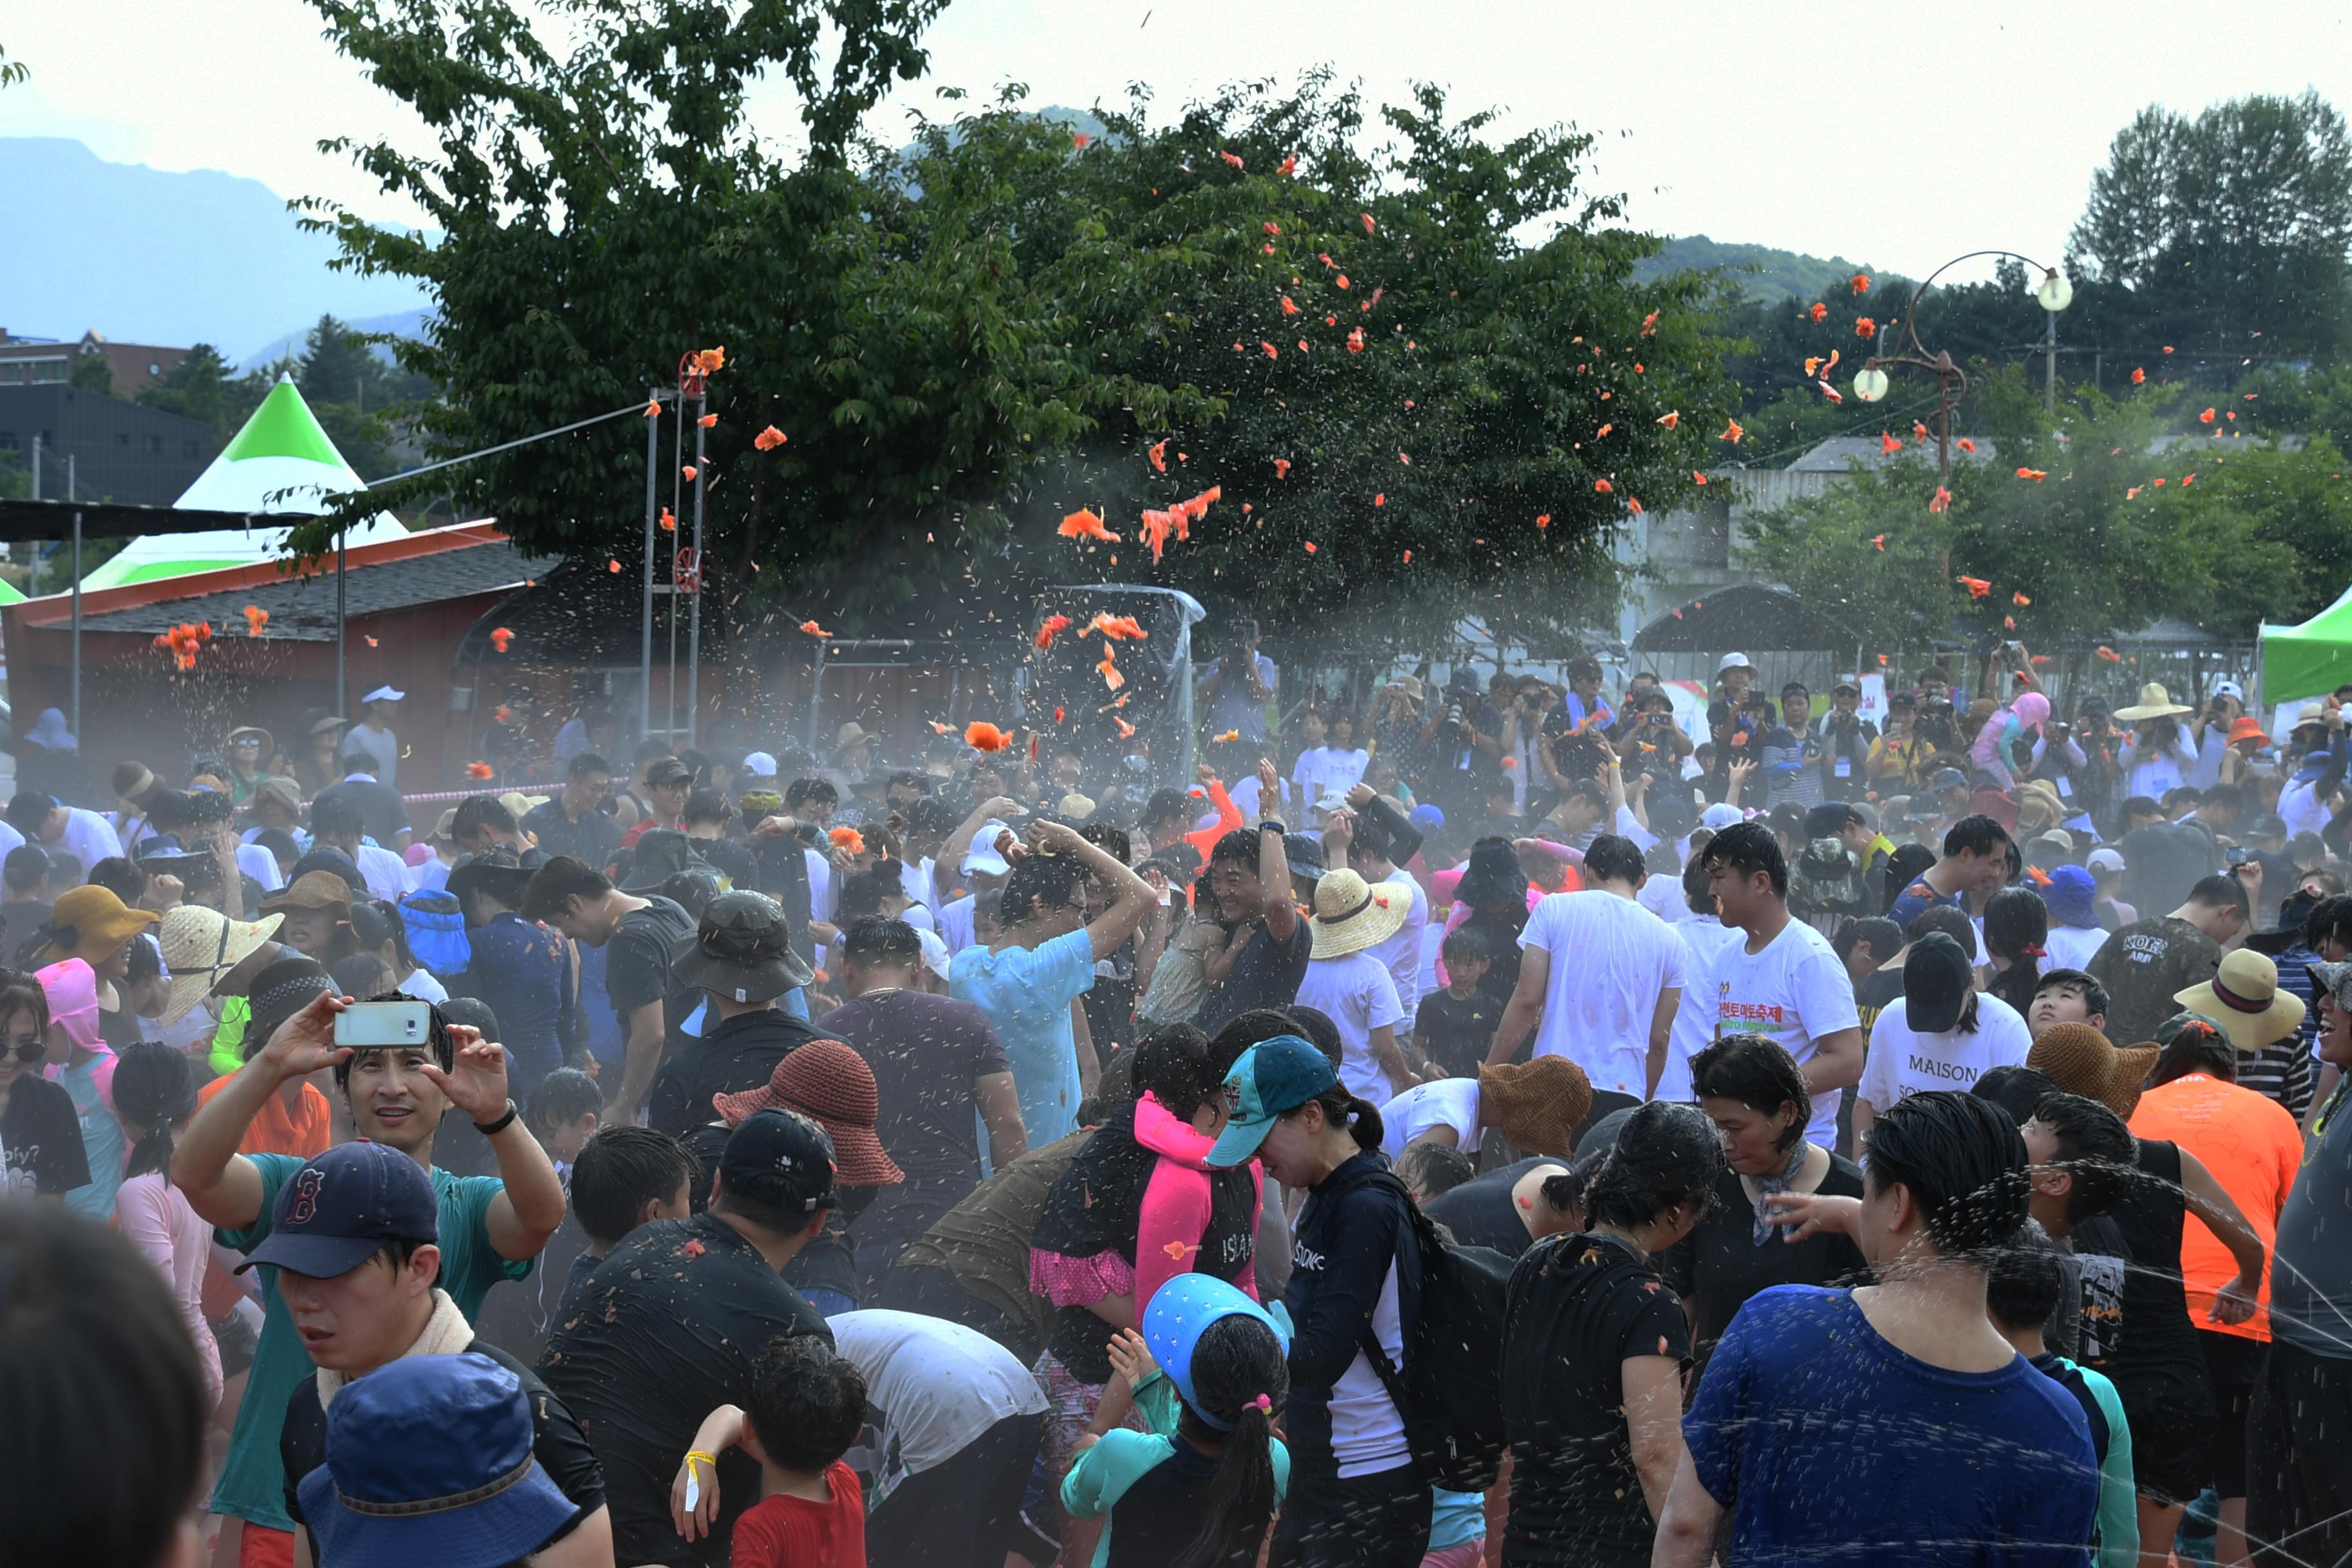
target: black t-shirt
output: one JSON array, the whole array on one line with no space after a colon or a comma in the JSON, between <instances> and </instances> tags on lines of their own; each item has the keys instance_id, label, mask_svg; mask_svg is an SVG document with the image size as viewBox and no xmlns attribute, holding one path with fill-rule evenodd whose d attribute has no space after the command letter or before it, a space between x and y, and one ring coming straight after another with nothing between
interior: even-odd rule
<instances>
[{"instance_id":1,"label":"black t-shirt","mask_svg":"<svg viewBox=\"0 0 2352 1568\"><path fill-rule=\"evenodd\" d=\"M1223 984L1212 989L1204 1003L1199 1026L1213 1037L1223 1025L1247 1010L1286 1008L1295 1002L1313 952L1310 922L1302 916L1295 921L1292 938L1286 942L1277 942L1262 921L1245 942Z\"/></svg>"},{"instance_id":2,"label":"black t-shirt","mask_svg":"<svg viewBox=\"0 0 2352 1568\"><path fill-rule=\"evenodd\" d=\"M1219 1462L1202 1454L1181 1436L1171 1436L1173 1454L1136 1479L1110 1511L1110 1544L1104 1568L1167 1568L1187 1551L1202 1526ZM1212 1568L1251 1568L1257 1557L1254 1546L1214 1561Z\"/></svg>"},{"instance_id":3,"label":"black t-shirt","mask_svg":"<svg viewBox=\"0 0 2352 1568\"><path fill-rule=\"evenodd\" d=\"M1906 995L1903 971L1898 967L1892 969L1879 969L1867 973L1853 987L1863 1036L1866 1041L1876 1016L1885 1007Z\"/></svg>"},{"instance_id":4,"label":"black t-shirt","mask_svg":"<svg viewBox=\"0 0 2352 1568\"><path fill-rule=\"evenodd\" d=\"M703 1214L684 1221L655 1221L625 1237L573 1298L536 1370L551 1391L572 1410L603 1467L618 1562L685 1565L726 1563L733 1522L760 1495L759 1464L740 1449L730 1449L718 1462L722 1510L711 1538L691 1545L679 1539L670 1521L670 1489L680 1459L703 1419L719 1405L747 1403L758 1359L771 1341L782 1334L810 1334L832 1342L825 1322L741 1237L717 1215Z\"/></svg>"},{"instance_id":5,"label":"black t-shirt","mask_svg":"<svg viewBox=\"0 0 2352 1568\"><path fill-rule=\"evenodd\" d=\"M781 1278L797 1292L818 1289L832 1290L862 1306L863 1292L855 1258L856 1244L848 1228L874 1196L877 1189L837 1187L835 1204L825 1212L823 1227L787 1264ZM709 1173L718 1170L731 1130L723 1121L706 1121L678 1135L702 1173L690 1196L698 1208L709 1203Z\"/></svg>"},{"instance_id":6,"label":"black t-shirt","mask_svg":"<svg viewBox=\"0 0 2352 1568\"><path fill-rule=\"evenodd\" d=\"M1718 1180L1716 1206L1684 1240L1658 1255L1659 1273L1691 1307L1696 1354L1703 1362L1747 1300L1771 1287L1792 1284L1822 1287L1845 1287L1871 1282L1866 1263L1852 1238L1825 1231L1797 1244L1787 1242L1783 1229L1775 1228L1760 1245L1755 1239L1755 1209L1738 1174L1726 1169ZM1864 1188L1863 1173L1854 1163L1835 1154L1818 1191L1822 1195L1861 1197Z\"/></svg>"},{"instance_id":7,"label":"black t-shirt","mask_svg":"<svg viewBox=\"0 0 2352 1568\"><path fill-rule=\"evenodd\" d=\"M2178 1146L2166 1141L2140 1140L2137 1165L2144 1179L2133 1180L2110 1216L2128 1254L2126 1259L2088 1253L2081 1229L2072 1238L2084 1269L2086 1323L2084 1349L2091 1365L2113 1380L2136 1426L2143 1414L2162 1411L2172 1416L2210 1418L2213 1407L2210 1383L2196 1326L2189 1314L2179 1252L2188 1210L2179 1182L2182 1164ZM2089 1343L2094 1274L2102 1279L2102 1306L2113 1300L2121 1318L2102 1322L2095 1353ZM2105 1289L2120 1271L2120 1291Z\"/></svg>"},{"instance_id":8,"label":"black t-shirt","mask_svg":"<svg viewBox=\"0 0 2352 1568\"><path fill-rule=\"evenodd\" d=\"M1507 1005L1517 985L1523 954L1519 941L1530 911L1523 906L1498 914L1481 910L1471 915L1460 929L1475 930L1486 942L1490 955L1490 966L1481 977L1476 990L1498 1008Z\"/></svg>"},{"instance_id":9,"label":"black t-shirt","mask_svg":"<svg viewBox=\"0 0 2352 1568\"><path fill-rule=\"evenodd\" d=\"M349 798L359 810L366 835L374 839L379 847L393 850L398 835L414 831L409 810L399 791L374 779L346 779L319 792L318 798Z\"/></svg>"},{"instance_id":10,"label":"black t-shirt","mask_svg":"<svg viewBox=\"0 0 2352 1568\"><path fill-rule=\"evenodd\" d=\"M888 990L854 999L826 1015L816 1026L821 1037L841 1040L858 1052L874 1072L877 1090L877 1137L905 1175L905 1182L880 1194L858 1223L861 1247L895 1250L918 1237L980 1184L982 1173L976 1110L978 1084L982 1078L1011 1072L1005 1054L985 1014L971 1003L914 990Z\"/></svg>"},{"instance_id":11,"label":"black t-shirt","mask_svg":"<svg viewBox=\"0 0 2352 1568\"><path fill-rule=\"evenodd\" d=\"M679 1137L714 1116L713 1095L744 1092L767 1087L778 1063L794 1047L820 1037L806 1023L772 1007L719 1021L714 1009L706 1014L703 1037L672 1055L658 1072L649 1096L647 1120L650 1127Z\"/></svg>"},{"instance_id":12,"label":"black t-shirt","mask_svg":"<svg viewBox=\"0 0 2352 1568\"><path fill-rule=\"evenodd\" d=\"M577 1511L551 1539L561 1539L604 1503L603 1473L596 1456L569 1409L530 1368L496 1344L478 1338L466 1348L516 1373L530 1405L534 1426L533 1458ZM298 1526L309 1531L298 1491L300 1480L327 1461L325 1416L320 1403L316 1376L305 1375L289 1396L278 1444L284 1470L284 1505ZM311 1541L312 1561L319 1560L315 1535Z\"/></svg>"},{"instance_id":13,"label":"black t-shirt","mask_svg":"<svg viewBox=\"0 0 2352 1568\"><path fill-rule=\"evenodd\" d=\"M2084 967L2107 990L2110 999L2105 1033L2117 1045L2151 1040L2158 1026L2181 1009L2174 999L2179 991L2213 980L2221 958L2220 947L2196 926L2168 915L2140 919L2116 931Z\"/></svg>"},{"instance_id":14,"label":"black t-shirt","mask_svg":"<svg viewBox=\"0 0 2352 1568\"><path fill-rule=\"evenodd\" d=\"M5 1182L0 1198L58 1194L90 1184L79 1113L66 1089L26 1072L12 1087L5 1112L0 1112L0 1150L5 1150Z\"/></svg>"},{"instance_id":15,"label":"black t-shirt","mask_svg":"<svg viewBox=\"0 0 2352 1568\"><path fill-rule=\"evenodd\" d=\"M670 1041L677 1042L678 1026L692 1010L701 994L676 981L673 962L682 948L696 938L697 924L682 907L669 899L652 895L645 907L623 916L605 945L605 988L614 1013L624 1021L636 1009L656 1001L664 1004L666 1031Z\"/></svg>"},{"instance_id":16,"label":"black t-shirt","mask_svg":"<svg viewBox=\"0 0 2352 1568\"><path fill-rule=\"evenodd\" d=\"M1488 993L1475 988L1468 998L1456 997L1446 988L1423 995L1419 1004L1412 1029L1415 1047L1451 1077L1475 1078L1489 1049L1503 1010Z\"/></svg>"},{"instance_id":17,"label":"black t-shirt","mask_svg":"<svg viewBox=\"0 0 2352 1568\"><path fill-rule=\"evenodd\" d=\"M1568 1233L1548 1237L1523 1254L1509 1279L1502 1363L1503 1419L1514 1462L1505 1556L1513 1563L1647 1565L1655 1533L1632 1451L1622 1368L1627 1359L1657 1354L1687 1363L1691 1346L1680 1300L1632 1247L1598 1234Z\"/></svg>"},{"instance_id":18,"label":"black t-shirt","mask_svg":"<svg viewBox=\"0 0 2352 1568\"><path fill-rule=\"evenodd\" d=\"M1423 1208L1429 1218L1445 1226L1459 1245L1486 1247L1517 1258L1529 1247L1532 1238L1512 1199L1512 1189L1518 1179L1538 1164L1551 1163L1566 1168L1569 1162L1539 1155L1525 1159L1461 1184L1430 1201Z\"/></svg>"},{"instance_id":19,"label":"black t-shirt","mask_svg":"<svg viewBox=\"0 0 2352 1568\"><path fill-rule=\"evenodd\" d=\"M521 829L533 837L539 847L550 857L569 856L600 870L612 863L616 855L623 830L605 811L594 808L575 821L567 813L561 798L550 799L526 815L520 823Z\"/></svg>"}]
</instances>

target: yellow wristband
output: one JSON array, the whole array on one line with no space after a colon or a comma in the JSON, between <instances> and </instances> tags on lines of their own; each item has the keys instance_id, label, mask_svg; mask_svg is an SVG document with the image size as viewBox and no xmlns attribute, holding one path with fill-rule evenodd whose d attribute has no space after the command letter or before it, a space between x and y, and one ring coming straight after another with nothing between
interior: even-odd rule
<instances>
[{"instance_id":1,"label":"yellow wristband","mask_svg":"<svg viewBox=\"0 0 2352 1568\"><path fill-rule=\"evenodd\" d=\"M698 1450L688 1450L684 1458L689 1465L696 1460L699 1460L709 1466L715 1473L716 1463L715 1455Z\"/></svg>"}]
</instances>

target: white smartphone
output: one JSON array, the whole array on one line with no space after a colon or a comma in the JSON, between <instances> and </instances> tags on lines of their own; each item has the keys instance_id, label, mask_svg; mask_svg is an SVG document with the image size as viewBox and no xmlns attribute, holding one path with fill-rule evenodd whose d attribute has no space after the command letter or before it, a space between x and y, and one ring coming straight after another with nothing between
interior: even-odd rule
<instances>
[{"instance_id":1,"label":"white smartphone","mask_svg":"<svg viewBox=\"0 0 2352 1568\"><path fill-rule=\"evenodd\" d=\"M424 1049L429 1041L431 1004L419 1000L362 1002L352 1005L336 1015L335 1039L337 1046L363 1049Z\"/></svg>"}]
</instances>

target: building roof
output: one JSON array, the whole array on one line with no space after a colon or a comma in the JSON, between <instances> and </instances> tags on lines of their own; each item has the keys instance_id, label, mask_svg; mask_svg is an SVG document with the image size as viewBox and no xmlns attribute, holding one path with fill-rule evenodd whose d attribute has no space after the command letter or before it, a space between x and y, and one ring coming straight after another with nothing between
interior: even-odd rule
<instances>
[{"instance_id":1,"label":"building roof","mask_svg":"<svg viewBox=\"0 0 2352 1568\"><path fill-rule=\"evenodd\" d=\"M165 597L123 608L84 616L84 631L161 635L180 623L211 621L217 635L243 637L244 609L249 605L268 612L267 639L332 643L336 635L336 591L333 573L322 572L179 597ZM427 604L510 591L553 570L560 557L525 555L509 542L451 542L451 548L373 563L354 559L350 567L346 610L351 619ZM209 586L207 574L187 581L192 587ZM48 621L42 629L65 631L63 622Z\"/></svg>"},{"instance_id":2,"label":"building roof","mask_svg":"<svg viewBox=\"0 0 2352 1568\"><path fill-rule=\"evenodd\" d=\"M1823 440L1788 466L1789 471L1845 474L1853 463L1871 472L1898 461L1933 459L1936 449L1934 440L1906 439L1898 453L1885 453L1879 436L1839 436ZM1960 437L1955 434L1952 456L1956 462L1984 464L1995 461L1997 444L1990 438L1975 438L1975 453L1963 452L1957 444Z\"/></svg>"}]
</instances>

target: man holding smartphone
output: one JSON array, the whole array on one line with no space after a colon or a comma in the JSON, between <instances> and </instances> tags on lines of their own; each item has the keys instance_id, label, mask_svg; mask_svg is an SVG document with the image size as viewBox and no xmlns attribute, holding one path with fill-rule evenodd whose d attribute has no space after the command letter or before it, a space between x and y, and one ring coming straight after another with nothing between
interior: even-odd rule
<instances>
[{"instance_id":1,"label":"man holding smartphone","mask_svg":"<svg viewBox=\"0 0 2352 1568\"><path fill-rule=\"evenodd\" d=\"M237 1153L247 1126L288 1082L330 1068L357 1137L397 1150L425 1168L439 1205L440 1286L470 1320L498 1279L524 1278L563 1217L565 1196L552 1166L509 1099L503 1049L432 1013L427 1041L415 1048L356 1050L336 1044L336 1016L353 1004L323 994L286 1021L196 1115L176 1146L170 1177L222 1244L250 1254L271 1232L281 1190L305 1163L298 1156ZM271 1268L264 1280L265 1324L212 1509L245 1521L242 1564L290 1563L292 1521L286 1509L278 1431L293 1386L314 1369ZM488 1138L499 1163L499 1176L461 1178L431 1165L434 1138L442 1116L453 1108L467 1116Z\"/></svg>"}]
</instances>

